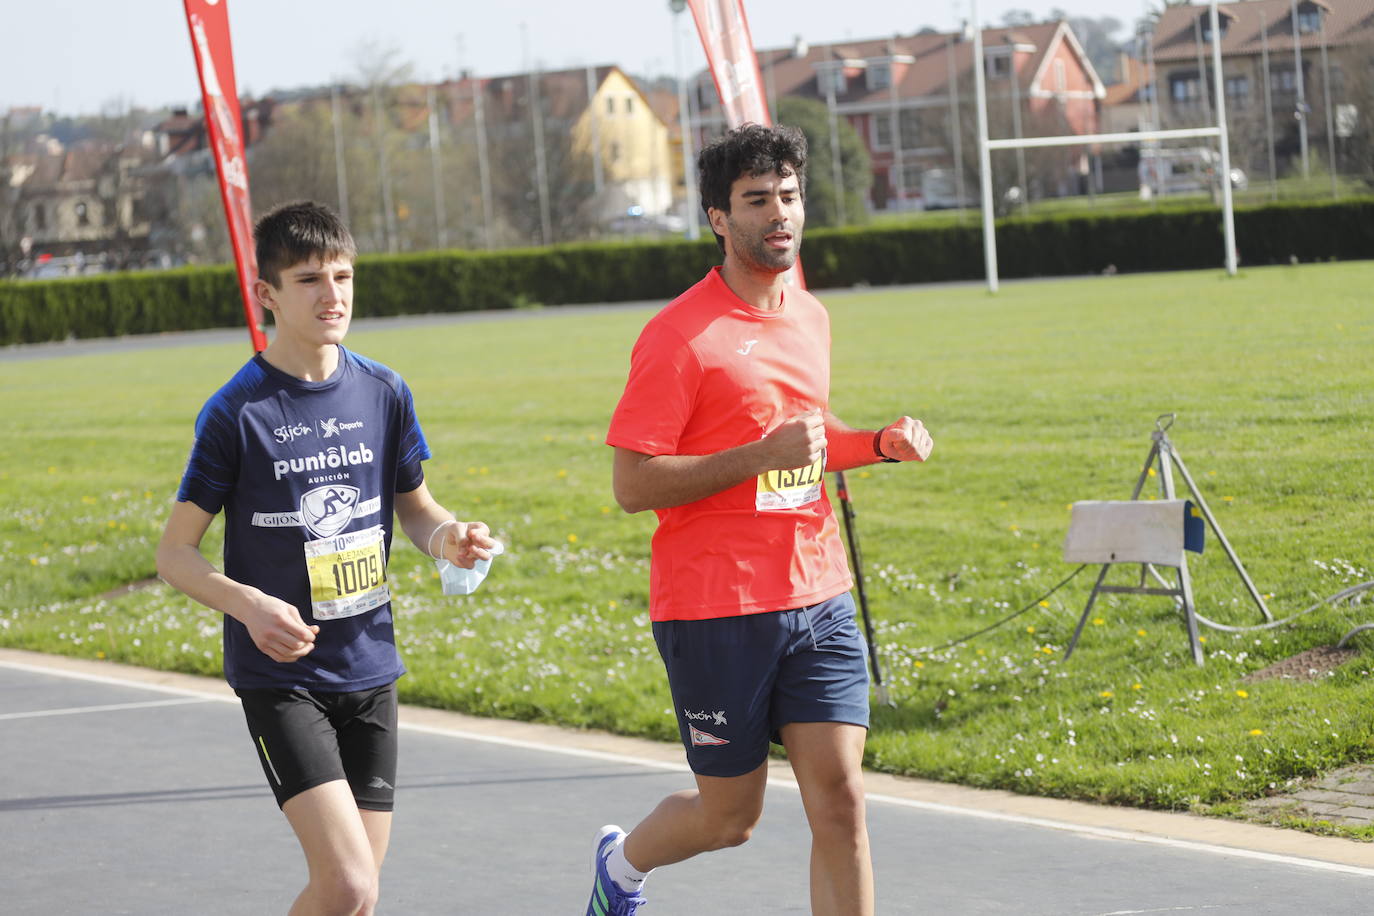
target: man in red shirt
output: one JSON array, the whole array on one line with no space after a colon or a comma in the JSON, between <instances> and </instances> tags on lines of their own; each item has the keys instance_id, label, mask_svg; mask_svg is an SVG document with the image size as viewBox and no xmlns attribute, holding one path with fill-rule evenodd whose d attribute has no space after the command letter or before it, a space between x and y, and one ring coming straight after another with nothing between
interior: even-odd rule
<instances>
[{"instance_id":1,"label":"man in red shirt","mask_svg":"<svg viewBox=\"0 0 1374 916\"><path fill-rule=\"evenodd\" d=\"M698 160L703 205L725 262L651 319L634 347L627 386L610 424L615 498L628 513L654 508L660 520L652 542L650 612L697 789L670 795L628 835L612 824L597 837L596 878L588 915L632 914L643 901L643 879L652 868L746 841L762 813L769 739L786 747L812 830L811 895L815 914L872 914L873 884L864 810L862 758L868 720L866 649L854 620L851 581L835 515L825 493L823 473L884 461L924 461L933 445L921 422L905 416L880 431L851 429L828 411L830 333L827 311L813 296L783 280L797 259L804 219L805 138L795 128L746 125L704 149Z\"/></svg>"}]
</instances>

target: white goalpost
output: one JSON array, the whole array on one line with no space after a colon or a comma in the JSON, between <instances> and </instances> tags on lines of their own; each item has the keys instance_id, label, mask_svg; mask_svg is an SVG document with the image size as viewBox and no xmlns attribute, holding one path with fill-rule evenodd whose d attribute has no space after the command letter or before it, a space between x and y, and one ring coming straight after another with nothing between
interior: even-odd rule
<instances>
[{"instance_id":1,"label":"white goalpost","mask_svg":"<svg viewBox=\"0 0 1374 916\"><path fill-rule=\"evenodd\" d=\"M1218 138L1224 236L1224 262L1228 275L1235 276L1237 269L1228 136L1226 122L1224 83L1220 48L1217 0L1209 0L1216 125L1204 128L1145 131L1107 134L1065 135L1046 137L992 140L988 138L985 62L983 51L982 29L978 16L978 0L970 0L970 18L974 25L973 33L980 172L981 207L987 282L990 293L998 290L998 270L994 221L991 158L992 150L1150 141L1206 137Z\"/></svg>"}]
</instances>

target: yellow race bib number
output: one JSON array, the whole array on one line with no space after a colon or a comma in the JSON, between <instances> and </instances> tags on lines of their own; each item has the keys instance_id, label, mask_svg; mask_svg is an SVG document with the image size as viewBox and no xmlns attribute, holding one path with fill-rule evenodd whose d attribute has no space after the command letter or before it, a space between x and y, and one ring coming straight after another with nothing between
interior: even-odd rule
<instances>
[{"instance_id":1,"label":"yellow race bib number","mask_svg":"<svg viewBox=\"0 0 1374 916\"><path fill-rule=\"evenodd\" d=\"M758 477L756 496L756 510L761 511L773 511L794 509L814 502L820 499L826 455L824 454L810 465L794 469L770 471Z\"/></svg>"},{"instance_id":2,"label":"yellow race bib number","mask_svg":"<svg viewBox=\"0 0 1374 916\"><path fill-rule=\"evenodd\" d=\"M318 620L338 619L357 615L375 609L389 601L389 588L386 581L385 567L384 532L379 524L368 529L338 535L305 543L305 555L310 584L313 616Z\"/></svg>"}]
</instances>

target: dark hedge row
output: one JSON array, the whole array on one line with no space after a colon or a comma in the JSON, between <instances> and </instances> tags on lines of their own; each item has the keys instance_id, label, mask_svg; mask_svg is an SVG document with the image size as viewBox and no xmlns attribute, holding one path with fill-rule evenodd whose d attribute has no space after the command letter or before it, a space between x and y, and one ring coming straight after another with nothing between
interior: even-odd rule
<instances>
[{"instance_id":1,"label":"dark hedge row","mask_svg":"<svg viewBox=\"0 0 1374 916\"><path fill-rule=\"evenodd\" d=\"M519 306L669 299L697 280L719 257L714 241L674 242L589 244L487 253L456 251L359 258L355 298L359 314L372 316L513 308ZM0 345L234 326L243 321L234 272L227 266L31 282L0 282ZM1109 215L1002 220L997 227L999 273L1006 278L1219 267L1223 263L1221 218L1216 207ZM974 217L965 226L819 229L806 235L804 265L809 286L823 288L978 279L983 276L982 235ZM1338 202L1270 205L1236 210L1237 247L1242 265L1374 258L1374 197Z\"/></svg>"}]
</instances>

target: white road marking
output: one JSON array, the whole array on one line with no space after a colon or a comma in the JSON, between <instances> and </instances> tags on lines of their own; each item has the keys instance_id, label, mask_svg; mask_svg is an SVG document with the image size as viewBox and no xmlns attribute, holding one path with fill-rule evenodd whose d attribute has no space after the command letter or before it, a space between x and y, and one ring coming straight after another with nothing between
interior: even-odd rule
<instances>
[{"instance_id":1,"label":"white road marking","mask_svg":"<svg viewBox=\"0 0 1374 916\"><path fill-rule=\"evenodd\" d=\"M209 697L188 697L185 698L139 702L37 710L22 712L0 714L0 720L10 720L72 715L96 712L102 712L194 704L208 701Z\"/></svg>"}]
</instances>

